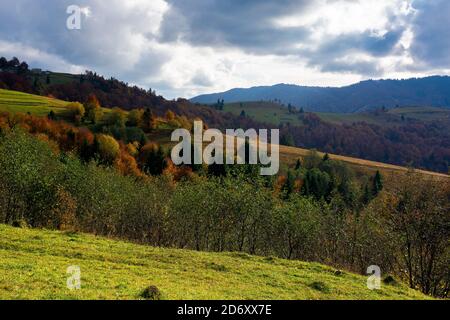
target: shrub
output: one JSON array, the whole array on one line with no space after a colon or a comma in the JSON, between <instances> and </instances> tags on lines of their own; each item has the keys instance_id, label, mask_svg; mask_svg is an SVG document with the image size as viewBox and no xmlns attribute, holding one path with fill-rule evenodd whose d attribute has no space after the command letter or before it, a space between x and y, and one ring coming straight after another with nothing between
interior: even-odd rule
<instances>
[{"instance_id":1,"label":"shrub","mask_svg":"<svg viewBox=\"0 0 450 320\"><path fill-rule=\"evenodd\" d=\"M111 126L113 126L124 127L126 123L127 119L127 113L121 109L116 107L111 110L111 111L107 116L107 124Z\"/></svg>"},{"instance_id":2,"label":"shrub","mask_svg":"<svg viewBox=\"0 0 450 320\"><path fill-rule=\"evenodd\" d=\"M33 227L40 227L47 226L50 219L51 221L51 211L56 195L57 183L61 173L62 168L57 156L51 149L48 144L32 137L19 130L15 130L0 139L0 192L2 193L3 203L0 207L3 211L2 215L5 223L13 224L17 221L24 220Z\"/></svg>"},{"instance_id":3,"label":"shrub","mask_svg":"<svg viewBox=\"0 0 450 320\"><path fill-rule=\"evenodd\" d=\"M316 282L313 282L308 286L315 290L325 293L329 292L330 290L328 286L323 282L319 281L314 281Z\"/></svg>"},{"instance_id":4,"label":"shrub","mask_svg":"<svg viewBox=\"0 0 450 320\"><path fill-rule=\"evenodd\" d=\"M108 135L100 134L96 136L96 140L98 147L98 151L101 161L106 164L112 164L118 156L120 151L120 147L118 142L112 137Z\"/></svg>"},{"instance_id":5,"label":"shrub","mask_svg":"<svg viewBox=\"0 0 450 320\"><path fill-rule=\"evenodd\" d=\"M161 300L162 296L161 292L160 291L157 287L152 285L144 289L140 296L145 299L150 300Z\"/></svg>"},{"instance_id":6,"label":"shrub","mask_svg":"<svg viewBox=\"0 0 450 320\"><path fill-rule=\"evenodd\" d=\"M69 110L69 115L72 120L77 123L79 123L84 116L85 114L85 110L84 106L80 103L76 102L73 102L67 105L67 109Z\"/></svg>"},{"instance_id":7,"label":"shrub","mask_svg":"<svg viewBox=\"0 0 450 320\"><path fill-rule=\"evenodd\" d=\"M127 126L134 127L139 127L142 123L142 122L144 111L143 109L133 109L128 113L127 122Z\"/></svg>"}]
</instances>

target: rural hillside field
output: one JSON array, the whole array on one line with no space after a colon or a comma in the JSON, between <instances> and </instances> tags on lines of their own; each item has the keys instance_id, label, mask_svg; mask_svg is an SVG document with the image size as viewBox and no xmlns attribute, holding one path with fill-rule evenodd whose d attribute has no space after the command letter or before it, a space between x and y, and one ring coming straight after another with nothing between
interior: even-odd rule
<instances>
[{"instance_id":1,"label":"rural hillside field","mask_svg":"<svg viewBox=\"0 0 450 320\"><path fill-rule=\"evenodd\" d=\"M436 120L450 120L450 108L424 107L399 107L388 110L384 112L378 111L354 113L333 113L313 112L324 121L334 124L350 124L360 122L365 122L369 124L374 124L387 127L391 126L406 125L405 120L414 120L426 122ZM296 113L289 112L288 107L277 102L263 101L252 101L254 102L230 103L225 103L223 110L225 112L230 112L236 115L240 115L244 111L245 115L262 122L277 125L288 123L292 125L302 125L301 117L299 117L298 108Z\"/></svg>"},{"instance_id":2,"label":"rural hillside field","mask_svg":"<svg viewBox=\"0 0 450 320\"><path fill-rule=\"evenodd\" d=\"M428 299L430 298L399 283L382 284L382 290L368 290L366 277L338 270L320 264L286 260L270 257L253 256L242 253L204 253L187 250L165 249L139 245L78 233L23 229L0 225L0 254L1 260L0 299L143 299L140 294L149 286L155 286L160 290L162 299L242 299L246 300L271 299L279 300L312 299ZM81 270L81 290L72 291L66 288L67 275L66 270L71 265L79 266Z\"/></svg>"},{"instance_id":3,"label":"rural hillside field","mask_svg":"<svg viewBox=\"0 0 450 320\"><path fill-rule=\"evenodd\" d=\"M24 113L28 113L39 116L47 116L51 110L58 114L63 114L67 111L66 106L68 102L56 99L14 91L8 90L0 89L0 112L6 112L15 113L19 112Z\"/></svg>"}]
</instances>

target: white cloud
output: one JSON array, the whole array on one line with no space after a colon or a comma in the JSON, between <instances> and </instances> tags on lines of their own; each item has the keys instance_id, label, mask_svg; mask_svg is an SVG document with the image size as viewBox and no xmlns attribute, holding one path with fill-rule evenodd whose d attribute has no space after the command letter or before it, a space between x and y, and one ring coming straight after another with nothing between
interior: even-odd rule
<instances>
[{"instance_id":1,"label":"white cloud","mask_svg":"<svg viewBox=\"0 0 450 320\"><path fill-rule=\"evenodd\" d=\"M72 64L68 62L60 57L56 55L50 54L26 45L19 43L14 43L0 40L0 56L12 57L15 56L20 56L21 60L25 61L32 66L50 70L55 71L74 73L81 73L85 71L87 67Z\"/></svg>"},{"instance_id":2,"label":"white cloud","mask_svg":"<svg viewBox=\"0 0 450 320\"><path fill-rule=\"evenodd\" d=\"M193 0L188 2L177 0L109 0L80 0L79 4L83 9L82 31L65 30L66 8L73 1L67 0L50 1L46 0L3 0L2 5L11 9L0 12L0 56L16 56L37 66L59 71L78 72L90 69L146 88L150 87L170 98L181 96L188 97L205 92L220 91L231 88L273 84L282 82L306 85L341 86L370 77L420 76L435 73L449 73L448 53L434 50L447 48L447 42L439 38L439 33L448 34L447 22L441 20L450 16L448 2L439 0L434 5L422 0L317 0L313 2L300 0L265 1L209 0ZM437 19L429 19L432 14Z\"/></svg>"}]
</instances>

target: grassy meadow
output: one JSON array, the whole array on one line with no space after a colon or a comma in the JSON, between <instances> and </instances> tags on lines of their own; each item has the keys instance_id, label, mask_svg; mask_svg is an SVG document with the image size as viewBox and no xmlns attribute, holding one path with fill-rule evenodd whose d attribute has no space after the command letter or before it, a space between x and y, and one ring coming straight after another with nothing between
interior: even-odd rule
<instances>
[{"instance_id":1,"label":"grassy meadow","mask_svg":"<svg viewBox=\"0 0 450 320\"><path fill-rule=\"evenodd\" d=\"M60 115L67 111L66 105L67 107L68 102L47 97L35 95L14 91L0 89L0 112L19 113L29 113L38 116L46 116L49 112L53 110L55 114Z\"/></svg>"},{"instance_id":2,"label":"grassy meadow","mask_svg":"<svg viewBox=\"0 0 450 320\"><path fill-rule=\"evenodd\" d=\"M450 110L441 108L431 107L398 107L385 112L371 113L328 113L316 112L315 114L324 121L335 124L351 124L357 122L365 122L369 124L374 124L384 126L389 126L402 125L404 120L410 120L429 121L446 119L450 119ZM258 121L277 125L281 123L289 123L292 125L302 125L302 121L299 119L299 115L289 113L287 107L273 102L262 101L260 102L250 102L225 104L224 111L239 115L244 111L246 115Z\"/></svg>"},{"instance_id":3,"label":"grassy meadow","mask_svg":"<svg viewBox=\"0 0 450 320\"><path fill-rule=\"evenodd\" d=\"M281 123L289 122L292 124L301 125L301 122L298 118L298 114L289 114L287 107L284 107L279 104L271 102L262 101L260 102L251 102L235 103L225 104L223 111L226 112L230 112L236 115L240 115L243 110L246 115L258 121L277 125Z\"/></svg>"},{"instance_id":4,"label":"grassy meadow","mask_svg":"<svg viewBox=\"0 0 450 320\"><path fill-rule=\"evenodd\" d=\"M345 272L338 272L334 269L320 264L285 260L276 258L252 256L241 253L209 253L186 250L155 248L78 233L23 229L0 225L0 299L141 299L141 293L147 286L156 286L160 291L163 299L427 299L430 298L401 284L383 284L381 290L369 290L366 286L367 277ZM81 290L68 290L66 284L68 275L65 270L72 265L80 266L81 272Z\"/></svg>"},{"instance_id":5,"label":"grassy meadow","mask_svg":"<svg viewBox=\"0 0 450 320\"><path fill-rule=\"evenodd\" d=\"M371 113L355 113L351 114L339 113L315 113L323 120L331 123L340 124L351 124L357 122L365 122L369 124L374 124L382 126L389 126L402 125L406 121L410 120L425 121L423 122L446 119L450 119L450 110L441 108L431 107L400 107L391 109L385 112Z\"/></svg>"}]
</instances>

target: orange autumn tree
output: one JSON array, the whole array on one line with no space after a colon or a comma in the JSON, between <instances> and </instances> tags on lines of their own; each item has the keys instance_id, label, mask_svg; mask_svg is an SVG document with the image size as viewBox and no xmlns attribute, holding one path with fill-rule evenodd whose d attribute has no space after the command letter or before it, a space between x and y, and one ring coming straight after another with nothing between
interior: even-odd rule
<instances>
[{"instance_id":1,"label":"orange autumn tree","mask_svg":"<svg viewBox=\"0 0 450 320\"><path fill-rule=\"evenodd\" d=\"M99 101L95 95L91 94L88 98L87 102L84 105L86 112L86 116L87 120L88 120L95 124L99 122L103 117L103 109L102 109Z\"/></svg>"},{"instance_id":2,"label":"orange autumn tree","mask_svg":"<svg viewBox=\"0 0 450 320\"><path fill-rule=\"evenodd\" d=\"M120 143L120 151L118 156L114 162L114 167L123 175L128 176L143 177L143 174L139 168L136 160L129 152L129 145L125 145L122 143Z\"/></svg>"}]
</instances>

